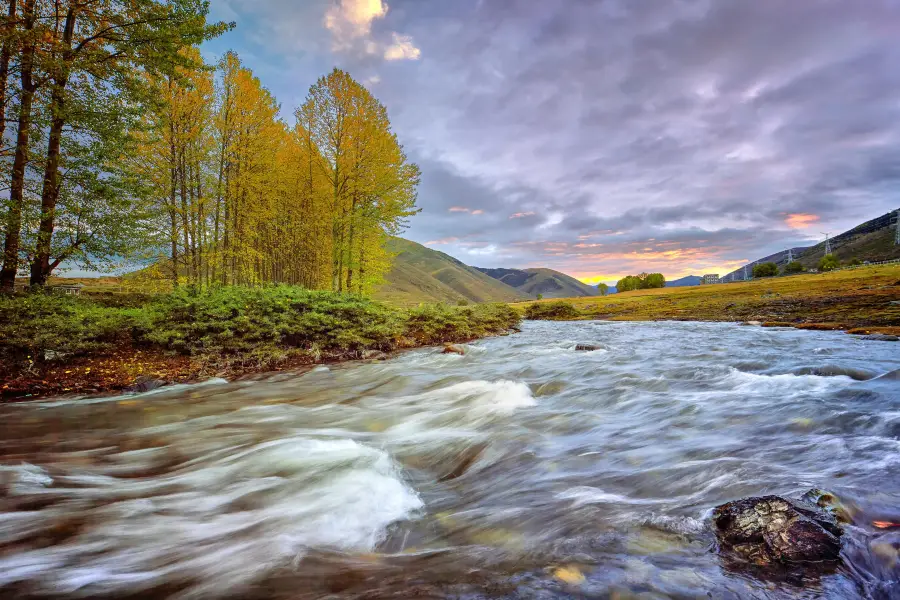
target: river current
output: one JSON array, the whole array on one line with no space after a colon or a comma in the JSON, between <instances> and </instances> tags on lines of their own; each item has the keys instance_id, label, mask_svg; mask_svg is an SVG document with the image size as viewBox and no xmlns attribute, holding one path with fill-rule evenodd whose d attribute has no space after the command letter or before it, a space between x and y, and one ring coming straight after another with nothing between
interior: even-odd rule
<instances>
[{"instance_id":1,"label":"river current","mask_svg":"<svg viewBox=\"0 0 900 600\"><path fill-rule=\"evenodd\" d=\"M386 361L351 363L240 380L171 387L140 395L40 401L0 406L0 598L404 598L513 599L598 598L900 598L900 529L883 526L900 521L900 344L865 340L839 333L695 323L528 322L521 333L468 344L466 356L445 355L432 348L405 353ZM708 517L713 506L741 497L773 493L796 497L812 487L835 492L854 517L844 537L843 566L819 575L756 573L726 565L716 551ZM576 344L594 344L594 351L575 351Z\"/></svg>"}]
</instances>

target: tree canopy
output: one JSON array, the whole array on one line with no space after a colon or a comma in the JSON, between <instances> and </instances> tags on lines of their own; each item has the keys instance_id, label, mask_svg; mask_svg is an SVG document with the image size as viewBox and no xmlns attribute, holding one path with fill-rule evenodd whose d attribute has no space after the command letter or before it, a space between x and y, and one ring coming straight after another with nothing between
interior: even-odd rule
<instances>
[{"instance_id":1,"label":"tree canopy","mask_svg":"<svg viewBox=\"0 0 900 600\"><path fill-rule=\"evenodd\" d=\"M290 283L316 289L366 293L379 283L392 262L384 242L401 231L416 208L419 168L410 162L391 127L386 108L347 72L336 69L313 84L290 124L283 119L279 102L233 52L226 53L216 64L205 64L198 45L231 29L232 24L207 22L209 2L196 0L13 0L0 24L3 34L0 63L1 124L13 123L15 146L1 157L2 178L11 191L3 205L4 249L0 287L11 291L17 274L29 269L31 285L41 286L62 263L106 271L126 261L143 260L175 285Z\"/></svg>"},{"instance_id":2,"label":"tree canopy","mask_svg":"<svg viewBox=\"0 0 900 600\"><path fill-rule=\"evenodd\" d=\"M778 266L773 261L754 265L752 273L753 277L758 278L772 277L778 275Z\"/></svg>"},{"instance_id":3,"label":"tree canopy","mask_svg":"<svg viewBox=\"0 0 900 600\"><path fill-rule=\"evenodd\" d=\"M616 285L618 292L624 292L642 289L646 289L661 288L665 287L666 281L665 277L660 273L642 273L635 276L628 276L618 281Z\"/></svg>"}]
</instances>

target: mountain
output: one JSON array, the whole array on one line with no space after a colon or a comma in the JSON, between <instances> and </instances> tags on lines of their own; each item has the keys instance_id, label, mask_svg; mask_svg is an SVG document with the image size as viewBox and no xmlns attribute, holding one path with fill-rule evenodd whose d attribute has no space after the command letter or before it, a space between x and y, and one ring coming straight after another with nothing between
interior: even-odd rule
<instances>
[{"instance_id":1,"label":"mountain","mask_svg":"<svg viewBox=\"0 0 900 600\"><path fill-rule=\"evenodd\" d=\"M702 284L702 277L698 276L691 275L675 280L666 282L666 287L675 287L694 286Z\"/></svg>"},{"instance_id":2,"label":"mountain","mask_svg":"<svg viewBox=\"0 0 900 600\"><path fill-rule=\"evenodd\" d=\"M567 298L574 297L595 296L599 293L595 287L585 284L566 274L547 268L516 269L494 268L477 268L483 273L534 298L540 293L544 298Z\"/></svg>"},{"instance_id":3,"label":"mountain","mask_svg":"<svg viewBox=\"0 0 900 600\"><path fill-rule=\"evenodd\" d=\"M388 243L388 249L396 255L391 269L386 276L386 282L374 294L376 299L400 305L411 305L423 302L444 302L455 303L461 300L476 302L511 302L531 299L529 295L488 276L477 269L469 266L446 254L400 238L392 238Z\"/></svg>"},{"instance_id":4,"label":"mountain","mask_svg":"<svg viewBox=\"0 0 900 600\"><path fill-rule=\"evenodd\" d=\"M875 262L900 258L900 245L895 244L896 224L900 210L895 210L859 225L830 239L833 254L842 262L848 262L854 259L864 261ZM807 269L816 268L825 251L825 241L813 246L792 248L790 252L795 260L804 265ZM774 262L782 267L788 263L789 251L785 250L759 259L746 265L749 277L754 263ZM732 273L725 275L722 280L744 280L744 268L742 267Z\"/></svg>"}]
</instances>

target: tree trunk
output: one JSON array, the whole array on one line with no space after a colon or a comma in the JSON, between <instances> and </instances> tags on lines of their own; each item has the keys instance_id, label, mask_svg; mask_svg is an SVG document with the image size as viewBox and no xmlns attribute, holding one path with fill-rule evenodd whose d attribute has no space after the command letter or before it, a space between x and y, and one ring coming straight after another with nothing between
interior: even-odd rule
<instances>
[{"instance_id":1,"label":"tree trunk","mask_svg":"<svg viewBox=\"0 0 900 600\"><path fill-rule=\"evenodd\" d=\"M35 40L28 38L22 51L21 66L21 94L15 155L13 164L9 206L6 223L3 264L0 270L0 291L13 292L15 285L15 279L18 267L21 222L24 199L25 172L28 159L28 151L31 123L31 113L35 87L32 77L36 44ZM35 21L34 0L25 0L23 8L23 21L26 34L31 38Z\"/></svg>"},{"instance_id":2,"label":"tree trunk","mask_svg":"<svg viewBox=\"0 0 900 600\"><path fill-rule=\"evenodd\" d=\"M6 120L6 110L8 83L9 65L12 53L14 42L11 35L14 29L14 22L16 18L16 0L9 0L8 15L2 29L3 45L0 51L0 144L2 144L4 139Z\"/></svg>"},{"instance_id":3,"label":"tree trunk","mask_svg":"<svg viewBox=\"0 0 900 600\"><path fill-rule=\"evenodd\" d=\"M51 246L55 222L55 212L61 185L59 174L60 148L63 128L66 121L65 112L65 89L68 83L69 73L68 61L71 60L70 51L77 16L74 7L70 7L67 13L63 34L63 46L62 63L56 66L53 81L50 110L52 118L48 141L48 147L42 193L40 222L34 259L31 266L30 285L35 286L44 286L51 271L50 257Z\"/></svg>"}]
</instances>

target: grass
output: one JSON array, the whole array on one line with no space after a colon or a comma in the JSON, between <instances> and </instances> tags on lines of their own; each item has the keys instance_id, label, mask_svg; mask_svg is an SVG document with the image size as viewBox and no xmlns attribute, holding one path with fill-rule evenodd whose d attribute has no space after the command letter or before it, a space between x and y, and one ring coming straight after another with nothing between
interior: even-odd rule
<instances>
[{"instance_id":1,"label":"grass","mask_svg":"<svg viewBox=\"0 0 900 600\"><path fill-rule=\"evenodd\" d=\"M472 306L424 305L406 310L357 296L307 290L289 285L260 288L223 287L200 293L184 289L149 297L134 295L73 297L40 293L0 297L0 385L7 395L40 394L67 391L122 388L144 375L179 380L211 375L230 375L322 361L360 358L371 352L384 352L446 342L462 342L505 332L519 324L520 314L506 304L483 304Z\"/></svg>"},{"instance_id":2,"label":"grass","mask_svg":"<svg viewBox=\"0 0 900 600\"><path fill-rule=\"evenodd\" d=\"M758 321L771 325L786 325L804 328L900 333L900 304L891 304L900 301L900 264L826 273L760 279L730 284L644 290L616 294L606 297L574 298L565 300L575 312L571 319L635 320ZM559 300L513 304L524 316L535 315L542 305L557 305Z\"/></svg>"}]
</instances>

